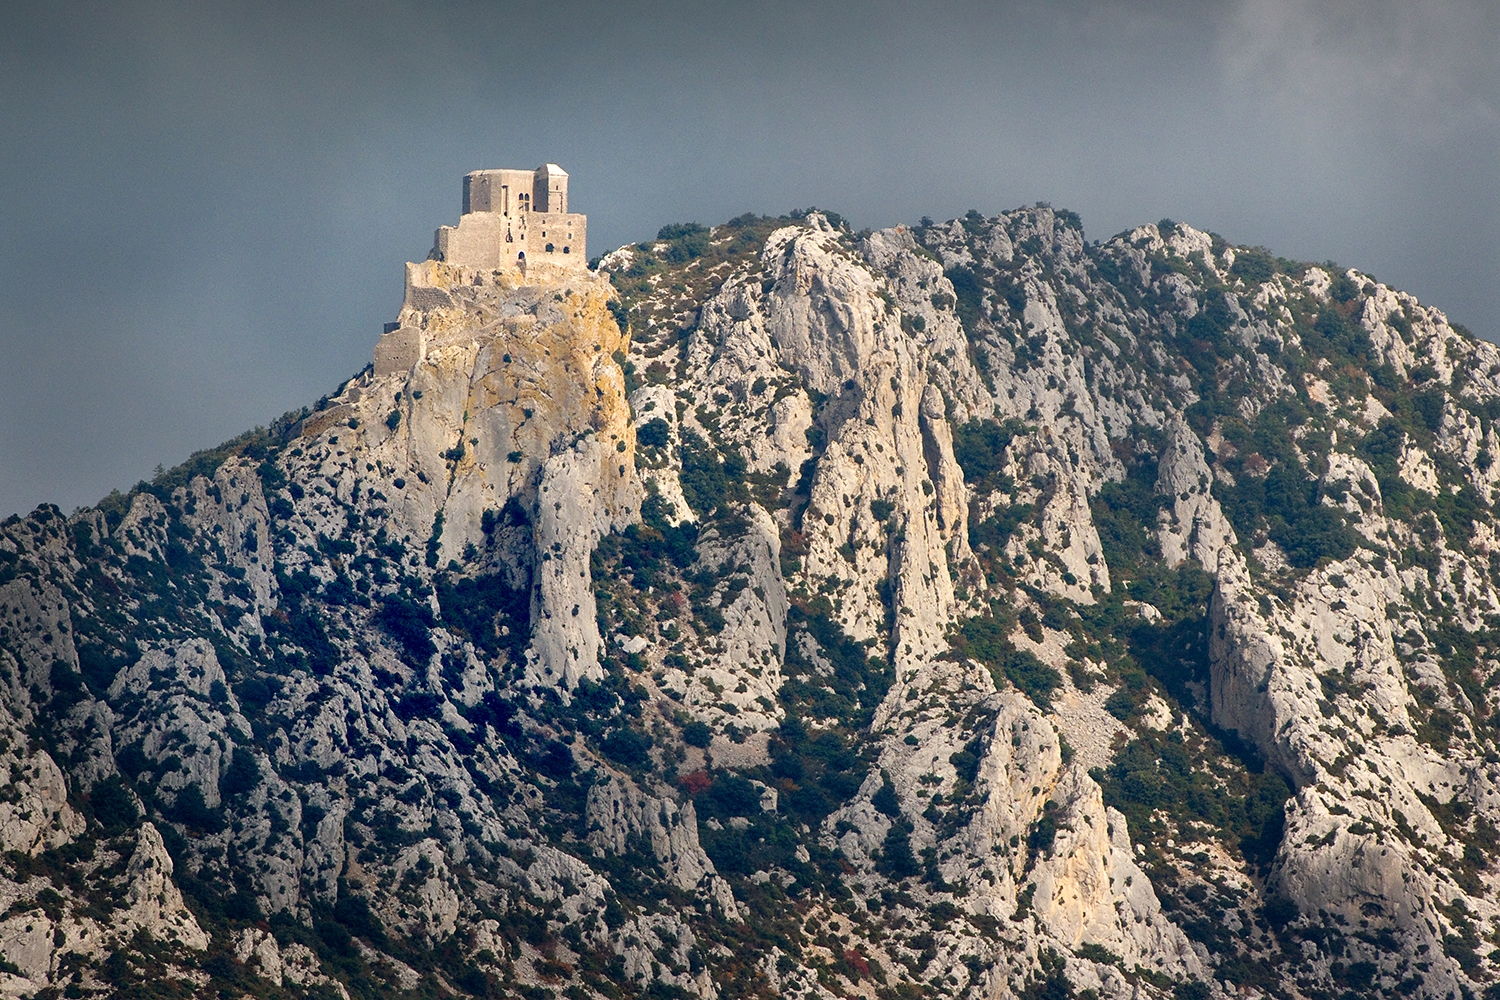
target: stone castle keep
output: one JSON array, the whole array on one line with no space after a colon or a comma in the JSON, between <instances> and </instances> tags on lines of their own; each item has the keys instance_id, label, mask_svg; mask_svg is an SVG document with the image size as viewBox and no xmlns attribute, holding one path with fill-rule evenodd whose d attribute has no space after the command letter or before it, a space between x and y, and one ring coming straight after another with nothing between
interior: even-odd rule
<instances>
[{"instance_id":1,"label":"stone castle keep","mask_svg":"<svg viewBox=\"0 0 1500 1000\"><path fill-rule=\"evenodd\" d=\"M431 258L459 266L505 269L543 262L586 268L586 216L568 212L568 174L555 164L548 163L532 171L509 169L477 170L463 177L463 205L458 227L442 226L436 232Z\"/></svg>"}]
</instances>

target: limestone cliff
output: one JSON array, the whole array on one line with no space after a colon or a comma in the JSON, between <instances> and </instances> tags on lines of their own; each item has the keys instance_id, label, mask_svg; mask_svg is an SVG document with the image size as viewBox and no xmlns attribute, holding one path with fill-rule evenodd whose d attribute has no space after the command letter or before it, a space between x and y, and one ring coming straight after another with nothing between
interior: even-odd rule
<instances>
[{"instance_id":1,"label":"limestone cliff","mask_svg":"<svg viewBox=\"0 0 1500 1000\"><path fill-rule=\"evenodd\" d=\"M1355 271L1297 264L1167 221L1089 244L1075 215L1043 206L858 234L829 212L674 227L583 268L480 269L434 260L408 265L404 301L368 366L327 398L68 518L50 507L0 525L0 903L0 993L62 995L678 997L1474 996L1495 991L1500 773L1494 730L1500 591L1494 511L1500 354L1422 303Z\"/></svg>"}]
</instances>

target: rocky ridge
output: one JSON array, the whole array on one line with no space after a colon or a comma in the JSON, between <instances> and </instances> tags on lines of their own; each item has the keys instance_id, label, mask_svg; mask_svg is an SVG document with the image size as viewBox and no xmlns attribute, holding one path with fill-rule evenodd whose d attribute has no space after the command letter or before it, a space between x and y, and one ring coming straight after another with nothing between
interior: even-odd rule
<instances>
[{"instance_id":1,"label":"rocky ridge","mask_svg":"<svg viewBox=\"0 0 1500 1000\"><path fill-rule=\"evenodd\" d=\"M673 226L582 271L490 272L429 261L408 265L404 306L367 367L330 397L69 518L48 507L0 526L0 745L11 779L0 796L2 994L218 995L826 996L1468 996L1494 990L1496 780L1493 686L1499 608L1493 512L1500 355L1429 307L1354 270L1294 263L1167 220L1089 244L1075 215L1043 206L858 234L829 212Z\"/></svg>"}]
</instances>

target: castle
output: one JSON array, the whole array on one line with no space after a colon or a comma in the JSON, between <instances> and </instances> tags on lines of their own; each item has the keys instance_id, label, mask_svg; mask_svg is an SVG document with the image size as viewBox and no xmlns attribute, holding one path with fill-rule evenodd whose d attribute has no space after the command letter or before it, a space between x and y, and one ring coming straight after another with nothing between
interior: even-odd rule
<instances>
[{"instance_id":1,"label":"castle","mask_svg":"<svg viewBox=\"0 0 1500 1000\"><path fill-rule=\"evenodd\" d=\"M569 271L587 272L586 216L567 212L568 174L551 162L532 171L503 169L473 171L463 178L463 207L458 226L442 226L436 230L434 246L426 261L406 264L406 291L400 320L386 324L373 356L376 377L408 371L425 356L428 342L426 310L455 305L447 290L455 279L478 286L486 279L476 272L492 271L498 286L503 272L507 283L522 275L522 281L569 279ZM568 270L545 278L549 268L564 268Z\"/></svg>"},{"instance_id":2,"label":"castle","mask_svg":"<svg viewBox=\"0 0 1500 1000\"><path fill-rule=\"evenodd\" d=\"M463 177L463 208L458 227L442 226L436 232L431 258L462 266L501 269L524 267L530 262L541 262L586 268L586 215L568 212L568 174L555 164L548 163L534 170L499 169L474 171Z\"/></svg>"}]
</instances>

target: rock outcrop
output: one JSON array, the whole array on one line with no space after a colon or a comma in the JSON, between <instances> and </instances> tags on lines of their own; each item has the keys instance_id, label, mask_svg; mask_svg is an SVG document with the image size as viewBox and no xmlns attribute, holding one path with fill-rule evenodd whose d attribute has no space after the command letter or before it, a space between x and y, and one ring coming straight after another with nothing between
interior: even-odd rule
<instances>
[{"instance_id":1,"label":"rock outcrop","mask_svg":"<svg viewBox=\"0 0 1500 1000\"><path fill-rule=\"evenodd\" d=\"M830 212L675 227L584 268L487 270L434 260L407 265L405 300L367 367L325 399L70 518L48 507L0 525L0 992L8 996L202 995L843 996L1474 996L1494 991L1500 779L1494 727L1500 655L1495 497L1500 355L1434 310L1355 271L1299 265L1166 221L1089 244L1075 215L1044 206L854 235Z\"/></svg>"}]
</instances>

